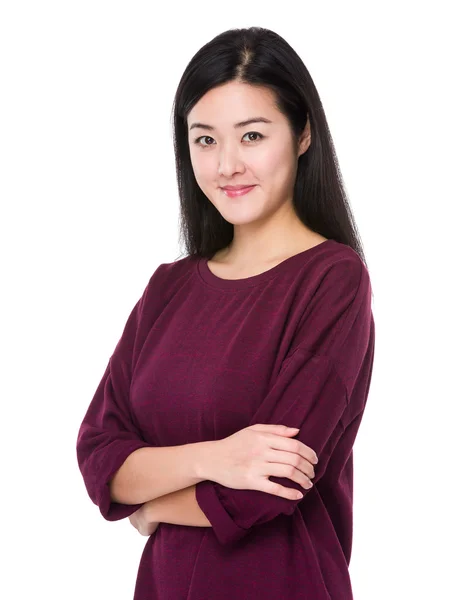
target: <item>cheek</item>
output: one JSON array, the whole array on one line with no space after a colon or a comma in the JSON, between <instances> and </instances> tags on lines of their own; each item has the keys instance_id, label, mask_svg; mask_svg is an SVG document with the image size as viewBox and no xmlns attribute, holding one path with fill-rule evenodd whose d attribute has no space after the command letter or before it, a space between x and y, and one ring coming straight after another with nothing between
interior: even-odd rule
<instances>
[{"instance_id":1,"label":"cheek","mask_svg":"<svg viewBox=\"0 0 472 600\"><path fill-rule=\"evenodd\" d=\"M284 179L290 170L293 159L291 153L284 147L281 146L275 150L271 149L258 155L252 162L253 170L258 173L261 179Z\"/></svg>"},{"instance_id":2,"label":"cheek","mask_svg":"<svg viewBox=\"0 0 472 600\"><path fill-rule=\"evenodd\" d=\"M215 167L211 158L202 154L192 154L191 157L192 165L196 179L200 182L204 183L209 180L214 178Z\"/></svg>"}]
</instances>

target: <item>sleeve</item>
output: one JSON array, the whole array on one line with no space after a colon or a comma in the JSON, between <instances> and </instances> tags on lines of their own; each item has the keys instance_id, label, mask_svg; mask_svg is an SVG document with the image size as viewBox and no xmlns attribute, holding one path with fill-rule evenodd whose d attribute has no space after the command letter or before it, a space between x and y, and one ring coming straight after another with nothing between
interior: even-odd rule
<instances>
[{"instance_id":1,"label":"sleeve","mask_svg":"<svg viewBox=\"0 0 472 600\"><path fill-rule=\"evenodd\" d=\"M139 448L152 446L144 441L132 416L129 403L129 393L133 366L135 361L137 332L150 283L149 282L142 296L134 307L127 320L122 334L108 363L102 378L87 410L79 429L76 446L77 460L89 497L99 508L101 514L106 520L113 521L125 518L137 510L143 504L129 505L111 502L109 481L130 454Z\"/></svg>"},{"instance_id":2,"label":"sleeve","mask_svg":"<svg viewBox=\"0 0 472 600\"><path fill-rule=\"evenodd\" d=\"M275 381L248 425L260 423L279 424L300 428L297 438L316 452L319 461L315 468L314 488L323 475L330 457L351 414L362 412L362 394L353 393L358 379L364 378L371 368L374 330L371 309L371 288L367 269L362 261L350 258L334 264L327 272L310 300L294 335L291 347ZM254 527L269 521L281 514L292 515L301 500L292 500L257 490L232 489L210 480L203 480L196 485L196 500L212 525L216 536L221 544L230 544L242 538ZM313 489L307 490L288 478L269 476L270 480L303 492L303 497Z\"/></svg>"}]
</instances>

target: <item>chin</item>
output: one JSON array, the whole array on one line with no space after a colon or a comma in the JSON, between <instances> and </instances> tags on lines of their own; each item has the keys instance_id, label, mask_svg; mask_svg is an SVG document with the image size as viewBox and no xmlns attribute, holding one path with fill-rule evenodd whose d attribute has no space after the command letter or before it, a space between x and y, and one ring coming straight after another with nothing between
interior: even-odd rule
<instances>
[{"instance_id":1,"label":"chin","mask_svg":"<svg viewBox=\"0 0 472 600\"><path fill-rule=\"evenodd\" d=\"M240 226L255 223L264 219L264 215L259 213L245 214L236 215L234 214L229 214L225 211L219 211L225 220L234 225Z\"/></svg>"}]
</instances>

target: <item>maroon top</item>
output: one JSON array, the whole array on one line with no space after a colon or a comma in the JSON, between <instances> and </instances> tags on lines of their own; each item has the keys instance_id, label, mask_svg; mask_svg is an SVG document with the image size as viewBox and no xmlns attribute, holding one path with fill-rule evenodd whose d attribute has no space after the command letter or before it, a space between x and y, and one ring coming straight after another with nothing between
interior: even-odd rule
<instances>
[{"instance_id":1,"label":"maroon top","mask_svg":"<svg viewBox=\"0 0 472 600\"><path fill-rule=\"evenodd\" d=\"M158 266L132 311L83 420L77 439L77 460L89 495L105 519L112 521L130 516L140 506L111 503L108 482L130 453L144 446L170 446L221 439L255 423L274 423L301 428L296 438L312 448L318 456L313 487L308 491L288 478L270 477L274 481L303 492L302 500L290 500L260 491L231 489L209 480L197 484L195 497L213 527L196 527L162 523L147 540L138 569L134 600L197 600L230 599L350 600L352 596L349 572L353 519L353 446L367 400L373 366L375 330L371 304L371 285L367 268L353 248L330 239L289 258L261 274L238 280L221 279L211 272L205 259L191 256Z\"/></svg>"}]
</instances>

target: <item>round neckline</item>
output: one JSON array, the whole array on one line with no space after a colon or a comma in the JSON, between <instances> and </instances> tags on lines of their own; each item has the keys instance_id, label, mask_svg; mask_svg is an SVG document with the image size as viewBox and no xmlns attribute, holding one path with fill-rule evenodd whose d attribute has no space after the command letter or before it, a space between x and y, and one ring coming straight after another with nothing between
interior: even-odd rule
<instances>
[{"instance_id":1,"label":"round neckline","mask_svg":"<svg viewBox=\"0 0 472 600\"><path fill-rule=\"evenodd\" d=\"M267 281L286 270L300 266L313 255L317 254L322 249L337 243L334 239L327 239L312 247L291 256L285 259L276 265L261 273L246 278L234 279L225 279L218 276L213 273L208 266L209 258L203 257L198 258L197 263L197 270L202 280L211 286L222 289L240 289L254 286Z\"/></svg>"}]
</instances>

